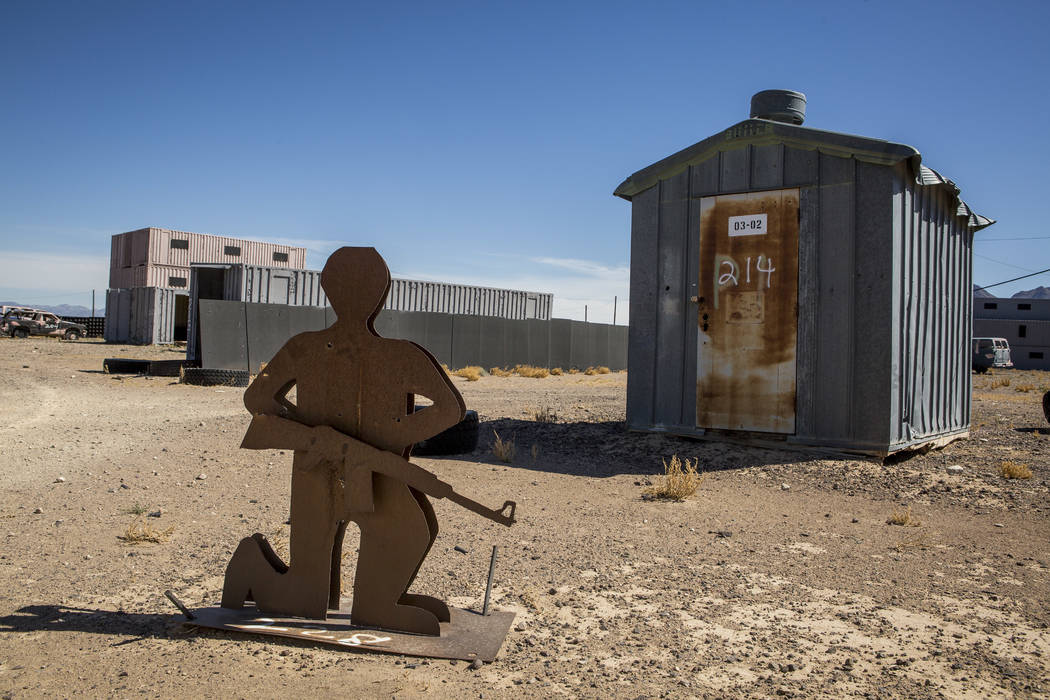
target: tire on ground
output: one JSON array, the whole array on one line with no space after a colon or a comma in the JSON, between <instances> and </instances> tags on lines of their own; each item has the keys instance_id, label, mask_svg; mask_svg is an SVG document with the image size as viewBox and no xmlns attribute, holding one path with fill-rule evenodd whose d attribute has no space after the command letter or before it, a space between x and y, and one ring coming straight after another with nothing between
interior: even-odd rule
<instances>
[{"instance_id":1,"label":"tire on ground","mask_svg":"<svg viewBox=\"0 0 1050 700\"><path fill-rule=\"evenodd\" d=\"M105 372L113 374L147 374L150 361L124 358L106 358L103 362L103 368Z\"/></svg>"},{"instance_id":2,"label":"tire on ground","mask_svg":"<svg viewBox=\"0 0 1050 700\"><path fill-rule=\"evenodd\" d=\"M439 434L415 445L412 452L418 455L450 455L467 453L475 450L478 444L479 436L479 421L477 412L473 410L467 410L463 420ZM417 406L415 410L420 410L421 406Z\"/></svg>"},{"instance_id":3,"label":"tire on ground","mask_svg":"<svg viewBox=\"0 0 1050 700\"><path fill-rule=\"evenodd\" d=\"M218 386L247 387L250 380L250 373L246 370L237 370L202 368L188 368L183 368L182 383L203 386Z\"/></svg>"},{"instance_id":4,"label":"tire on ground","mask_svg":"<svg viewBox=\"0 0 1050 700\"><path fill-rule=\"evenodd\" d=\"M70 341L77 341L80 337L80 332L76 330L71 330L66 332L64 338Z\"/></svg>"}]
</instances>

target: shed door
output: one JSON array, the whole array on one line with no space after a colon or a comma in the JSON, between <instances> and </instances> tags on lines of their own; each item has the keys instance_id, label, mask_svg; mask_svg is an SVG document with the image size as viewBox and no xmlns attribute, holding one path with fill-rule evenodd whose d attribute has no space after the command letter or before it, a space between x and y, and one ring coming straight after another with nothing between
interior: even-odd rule
<instances>
[{"instance_id":1,"label":"shed door","mask_svg":"<svg viewBox=\"0 0 1050 700\"><path fill-rule=\"evenodd\" d=\"M794 434L795 421L799 189L786 190L706 197L701 200L697 364L697 427L705 428Z\"/></svg>"}]
</instances>

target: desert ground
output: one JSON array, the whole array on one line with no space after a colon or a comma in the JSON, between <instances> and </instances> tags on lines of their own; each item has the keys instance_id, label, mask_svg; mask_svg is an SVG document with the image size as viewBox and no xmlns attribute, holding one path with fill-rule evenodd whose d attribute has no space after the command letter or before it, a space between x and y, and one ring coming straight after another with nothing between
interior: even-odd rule
<instances>
[{"instance_id":1,"label":"desert ground","mask_svg":"<svg viewBox=\"0 0 1050 700\"><path fill-rule=\"evenodd\" d=\"M218 604L227 561L240 538L261 531L280 549L286 542L291 454L237 448L249 420L238 388L189 386L174 379L103 374L105 356L179 359L175 350L52 340L0 341L0 697L290 697L309 696L507 698L536 697L1047 697L1050 691L1050 431L1039 403L1050 373L1003 371L975 377L972 437L893 463L812 451L776 450L624 431L626 373L453 380L481 419L482 442L475 454L414 460L473 498L495 505L514 498L520 522L504 528L443 500L434 503L442 529L414 588L464 607L480 608L492 544L500 547L492 606L518 614L497 661L483 665L376 654L190 627L162 594L169 588L193 608ZM659 483L663 460L675 455L697 459L705 477L694 495L681 503L646 499L643 490ZM163 541L131 544L120 537L145 524ZM492 455L494 432L516 445L509 463ZM351 531L345 546L344 580L352 580L356 543ZM1032 477L1008 479L999 474L1003 463L1029 467ZM556 414L555 423L534 420L544 410Z\"/></svg>"}]
</instances>

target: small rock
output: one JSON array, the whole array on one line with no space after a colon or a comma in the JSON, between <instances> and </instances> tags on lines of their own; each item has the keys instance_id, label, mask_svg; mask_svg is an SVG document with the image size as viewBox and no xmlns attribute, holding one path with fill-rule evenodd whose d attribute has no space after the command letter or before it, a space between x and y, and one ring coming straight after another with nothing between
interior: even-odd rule
<instances>
[{"instance_id":1,"label":"small rock","mask_svg":"<svg viewBox=\"0 0 1050 700\"><path fill-rule=\"evenodd\" d=\"M484 663L481 659L475 658L469 665L470 670L478 670L483 667Z\"/></svg>"},{"instance_id":2,"label":"small rock","mask_svg":"<svg viewBox=\"0 0 1050 700\"><path fill-rule=\"evenodd\" d=\"M784 483L782 484L781 485L781 489L784 491L789 491L791 487L788 483Z\"/></svg>"},{"instance_id":3,"label":"small rock","mask_svg":"<svg viewBox=\"0 0 1050 700\"><path fill-rule=\"evenodd\" d=\"M59 476L61 477L56 478L54 483L65 483L66 481L65 477Z\"/></svg>"},{"instance_id":4,"label":"small rock","mask_svg":"<svg viewBox=\"0 0 1050 700\"><path fill-rule=\"evenodd\" d=\"M1000 523L994 523L994 527L1000 528L1004 528L1005 527L1004 524Z\"/></svg>"},{"instance_id":5,"label":"small rock","mask_svg":"<svg viewBox=\"0 0 1050 700\"><path fill-rule=\"evenodd\" d=\"M859 519L855 518L851 518L851 523L855 523L853 524L859 523Z\"/></svg>"},{"instance_id":6,"label":"small rock","mask_svg":"<svg viewBox=\"0 0 1050 700\"><path fill-rule=\"evenodd\" d=\"M43 514L44 512L42 508L38 507L32 512L35 514Z\"/></svg>"},{"instance_id":7,"label":"small rock","mask_svg":"<svg viewBox=\"0 0 1050 700\"><path fill-rule=\"evenodd\" d=\"M515 631L520 632L524 632L527 628L524 622L519 621L516 625L515 627Z\"/></svg>"},{"instance_id":8,"label":"small rock","mask_svg":"<svg viewBox=\"0 0 1050 700\"><path fill-rule=\"evenodd\" d=\"M198 480L204 480L208 477L205 473L201 473L195 477L197 481Z\"/></svg>"},{"instance_id":9,"label":"small rock","mask_svg":"<svg viewBox=\"0 0 1050 700\"><path fill-rule=\"evenodd\" d=\"M153 511L148 514L149 517L157 518L161 517L163 513L162 509L158 509L154 511Z\"/></svg>"},{"instance_id":10,"label":"small rock","mask_svg":"<svg viewBox=\"0 0 1050 700\"><path fill-rule=\"evenodd\" d=\"M961 465L951 465L946 467L946 471L950 474L961 474L964 470Z\"/></svg>"},{"instance_id":11,"label":"small rock","mask_svg":"<svg viewBox=\"0 0 1050 700\"><path fill-rule=\"evenodd\" d=\"M456 545L455 547L454 545L454 550L458 552L463 554L467 554L468 550L458 545Z\"/></svg>"},{"instance_id":12,"label":"small rock","mask_svg":"<svg viewBox=\"0 0 1050 700\"><path fill-rule=\"evenodd\" d=\"M131 487L127 484L125 483L121 483L120 486L121 489L128 489L128 491Z\"/></svg>"}]
</instances>

